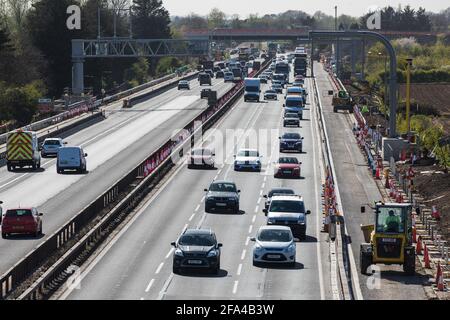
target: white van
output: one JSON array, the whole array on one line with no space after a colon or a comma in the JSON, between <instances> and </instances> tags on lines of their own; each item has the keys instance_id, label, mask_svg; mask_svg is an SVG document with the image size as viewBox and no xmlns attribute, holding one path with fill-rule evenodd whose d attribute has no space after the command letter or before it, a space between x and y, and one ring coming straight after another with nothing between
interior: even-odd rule
<instances>
[{"instance_id":1,"label":"white van","mask_svg":"<svg viewBox=\"0 0 450 320\"><path fill-rule=\"evenodd\" d=\"M57 173L62 173L66 170L75 170L80 173L85 173L87 168L86 163L86 157L89 155L85 153L81 147L63 147L59 149L57 157Z\"/></svg>"}]
</instances>

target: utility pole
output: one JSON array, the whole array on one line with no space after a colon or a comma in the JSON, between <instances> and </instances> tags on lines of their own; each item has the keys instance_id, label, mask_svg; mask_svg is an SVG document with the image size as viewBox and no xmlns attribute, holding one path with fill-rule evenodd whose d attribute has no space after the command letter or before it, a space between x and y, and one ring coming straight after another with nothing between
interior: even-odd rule
<instances>
[{"instance_id":1,"label":"utility pole","mask_svg":"<svg viewBox=\"0 0 450 320\"><path fill-rule=\"evenodd\" d=\"M407 130L407 134L409 138L409 136L411 131L410 112L410 94L411 76L410 76L413 58L408 58L406 59L407 63L407 78L406 97L406 112Z\"/></svg>"},{"instance_id":2,"label":"utility pole","mask_svg":"<svg viewBox=\"0 0 450 320\"><path fill-rule=\"evenodd\" d=\"M334 7L335 11L335 31L337 31L337 6Z\"/></svg>"}]
</instances>

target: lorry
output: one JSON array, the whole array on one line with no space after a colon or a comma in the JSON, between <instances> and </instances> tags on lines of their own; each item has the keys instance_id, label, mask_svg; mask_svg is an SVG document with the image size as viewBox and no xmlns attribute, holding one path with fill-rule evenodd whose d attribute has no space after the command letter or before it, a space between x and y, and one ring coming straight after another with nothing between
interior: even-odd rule
<instances>
[{"instance_id":1,"label":"lorry","mask_svg":"<svg viewBox=\"0 0 450 320\"><path fill-rule=\"evenodd\" d=\"M231 71L233 74L234 78L234 82L237 82L242 81L243 76L242 69L238 67L234 67L236 68L232 68Z\"/></svg>"},{"instance_id":2,"label":"lorry","mask_svg":"<svg viewBox=\"0 0 450 320\"><path fill-rule=\"evenodd\" d=\"M337 94L332 91L329 92L334 95L332 101L333 110L335 113L339 110L347 110L351 113L353 113L353 109L354 103L352 99L346 91L342 90L340 90Z\"/></svg>"},{"instance_id":3,"label":"lorry","mask_svg":"<svg viewBox=\"0 0 450 320\"><path fill-rule=\"evenodd\" d=\"M259 102L260 100L261 84L261 80L258 78L245 78L244 81L245 88L244 97L244 101L246 102L250 100Z\"/></svg>"},{"instance_id":4,"label":"lorry","mask_svg":"<svg viewBox=\"0 0 450 320\"><path fill-rule=\"evenodd\" d=\"M289 78L290 71L290 67L288 63L284 61L280 61L276 63L275 68L275 74L283 74L285 77L285 81L288 82Z\"/></svg>"},{"instance_id":5,"label":"lorry","mask_svg":"<svg viewBox=\"0 0 450 320\"><path fill-rule=\"evenodd\" d=\"M7 137L6 151L7 169L9 171L14 171L17 167L22 168L27 166L35 170L39 169L41 165L41 158L37 133L32 131L28 131L16 130L16 131L9 133Z\"/></svg>"},{"instance_id":6,"label":"lorry","mask_svg":"<svg viewBox=\"0 0 450 320\"><path fill-rule=\"evenodd\" d=\"M270 59L271 57L271 59L276 57L278 49L278 44L274 43L269 43L268 46L268 54Z\"/></svg>"},{"instance_id":7,"label":"lorry","mask_svg":"<svg viewBox=\"0 0 450 320\"><path fill-rule=\"evenodd\" d=\"M205 62L204 60L202 64L203 66L203 70L211 69L211 71L214 67L214 62L210 60L205 60Z\"/></svg>"}]
</instances>

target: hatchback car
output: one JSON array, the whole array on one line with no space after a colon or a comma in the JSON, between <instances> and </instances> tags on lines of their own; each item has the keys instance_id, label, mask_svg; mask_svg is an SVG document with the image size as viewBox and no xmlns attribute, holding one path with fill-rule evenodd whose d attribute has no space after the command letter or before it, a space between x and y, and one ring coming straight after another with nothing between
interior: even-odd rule
<instances>
[{"instance_id":1,"label":"hatchback car","mask_svg":"<svg viewBox=\"0 0 450 320\"><path fill-rule=\"evenodd\" d=\"M197 166L206 166L212 168L214 168L215 165L214 160L214 153L212 150L205 148L200 148L198 149L193 149L190 154L188 162L188 168L191 168Z\"/></svg>"},{"instance_id":2,"label":"hatchback car","mask_svg":"<svg viewBox=\"0 0 450 320\"><path fill-rule=\"evenodd\" d=\"M240 190L238 190L234 182L226 181L215 181L210 185L209 189L203 189L206 193L205 200L205 212L210 213L214 211L224 210L227 211L231 210L234 213L238 214L240 211L239 207L240 197Z\"/></svg>"},{"instance_id":3,"label":"hatchback car","mask_svg":"<svg viewBox=\"0 0 450 320\"><path fill-rule=\"evenodd\" d=\"M190 90L190 86L189 82L185 80L181 80L180 82L179 80L178 86L178 90L185 89Z\"/></svg>"},{"instance_id":4,"label":"hatchback car","mask_svg":"<svg viewBox=\"0 0 450 320\"><path fill-rule=\"evenodd\" d=\"M59 149L65 145L66 143L60 138L48 138L46 139L45 139L41 146L41 156L43 157L47 157L51 155L56 156L58 153Z\"/></svg>"},{"instance_id":5,"label":"hatchback car","mask_svg":"<svg viewBox=\"0 0 450 320\"><path fill-rule=\"evenodd\" d=\"M214 78L214 74L213 70L209 69L207 69L206 68L205 73L209 74L211 78Z\"/></svg>"},{"instance_id":6,"label":"hatchback car","mask_svg":"<svg viewBox=\"0 0 450 320\"><path fill-rule=\"evenodd\" d=\"M284 127L289 126L293 126L300 127L300 121L298 113L285 113L283 117L283 125Z\"/></svg>"},{"instance_id":7,"label":"hatchback car","mask_svg":"<svg viewBox=\"0 0 450 320\"><path fill-rule=\"evenodd\" d=\"M4 239L13 234L31 234L38 238L42 233L42 218L43 214L38 212L37 208L31 207L33 208L26 208L8 209L4 215L2 223L2 230L1 232Z\"/></svg>"},{"instance_id":8,"label":"hatchback car","mask_svg":"<svg viewBox=\"0 0 450 320\"><path fill-rule=\"evenodd\" d=\"M222 244L217 242L216 236L212 230L206 229L187 229L176 242L172 242L171 244L175 249L173 257L173 273L178 273L183 269L201 269L210 271L211 273L218 274L220 270L221 248Z\"/></svg>"},{"instance_id":9,"label":"hatchback car","mask_svg":"<svg viewBox=\"0 0 450 320\"><path fill-rule=\"evenodd\" d=\"M266 91L264 94L264 100L278 100L278 96L276 91L274 90L269 90L271 89L267 90Z\"/></svg>"},{"instance_id":10,"label":"hatchback car","mask_svg":"<svg viewBox=\"0 0 450 320\"><path fill-rule=\"evenodd\" d=\"M274 173L274 177L276 178L287 177L296 178L300 178L301 176L301 165L302 163L298 161L298 159L294 157L280 157L276 165L276 167Z\"/></svg>"},{"instance_id":11,"label":"hatchback car","mask_svg":"<svg viewBox=\"0 0 450 320\"><path fill-rule=\"evenodd\" d=\"M251 149L241 149L236 156L235 154L234 169L235 171L244 170L246 169L249 170L261 171L261 157L258 151L259 150Z\"/></svg>"},{"instance_id":12,"label":"hatchback car","mask_svg":"<svg viewBox=\"0 0 450 320\"><path fill-rule=\"evenodd\" d=\"M263 263L286 263L293 267L296 265L296 244L291 229L285 226L262 226L259 230L256 236L250 239L255 242L253 249L253 265L258 266Z\"/></svg>"},{"instance_id":13,"label":"hatchback car","mask_svg":"<svg viewBox=\"0 0 450 320\"><path fill-rule=\"evenodd\" d=\"M289 132L288 133L284 133L280 138L280 143L279 152L283 152L286 150L292 151L296 151L302 153L303 147L303 139L304 139L299 133Z\"/></svg>"},{"instance_id":14,"label":"hatchback car","mask_svg":"<svg viewBox=\"0 0 450 320\"><path fill-rule=\"evenodd\" d=\"M233 82L234 80L234 76L232 72L225 72L224 77L224 82Z\"/></svg>"},{"instance_id":15,"label":"hatchback car","mask_svg":"<svg viewBox=\"0 0 450 320\"><path fill-rule=\"evenodd\" d=\"M271 89L272 90L280 94L284 93L283 92L283 89L281 85L282 84L278 84L274 83L276 84L272 84Z\"/></svg>"},{"instance_id":16,"label":"hatchback car","mask_svg":"<svg viewBox=\"0 0 450 320\"><path fill-rule=\"evenodd\" d=\"M222 78L224 78L224 71L217 71L215 76L216 76L217 79Z\"/></svg>"},{"instance_id":17,"label":"hatchback car","mask_svg":"<svg viewBox=\"0 0 450 320\"><path fill-rule=\"evenodd\" d=\"M257 78L259 78L261 83L265 83L265 85L268 81L268 79L266 75L261 75Z\"/></svg>"},{"instance_id":18,"label":"hatchback car","mask_svg":"<svg viewBox=\"0 0 450 320\"><path fill-rule=\"evenodd\" d=\"M81 147L64 147L59 150L57 158L57 173L64 173L65 170L75 170L80 173L85 173L87 169L86 156L87 158L88 154L84 152Z\"/></svg>"}]
</instances>

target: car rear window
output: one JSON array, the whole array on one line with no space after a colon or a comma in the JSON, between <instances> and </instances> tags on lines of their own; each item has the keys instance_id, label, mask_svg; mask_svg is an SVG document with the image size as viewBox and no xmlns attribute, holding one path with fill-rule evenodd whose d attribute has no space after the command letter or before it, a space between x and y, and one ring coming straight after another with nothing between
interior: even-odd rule
<instances>
[{"instance_id":1,"label":"car rear window","mask_svg":"<svg viewBox=\"0 0 450 320\"><path fill-rule=\"evenodd\" d=\"M32 216L32 211L28 209L15 209L13 210L7 210L6 215L4 216L9 217L27 217Z\"/></svg>"},{"instance_id":2,"label":"car rear window","mask_svg":"<svg viewBox=\"0 0 450 320\"><path fill-rule=\"evenodd\" d=\"M44 145L51 145L53 146L58 145L56 146L61 145L60 141L58 140L46 140L44 143Z\"/></svg>"}]
</instances>

